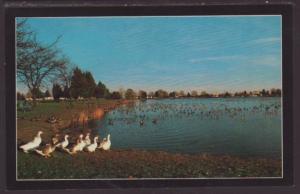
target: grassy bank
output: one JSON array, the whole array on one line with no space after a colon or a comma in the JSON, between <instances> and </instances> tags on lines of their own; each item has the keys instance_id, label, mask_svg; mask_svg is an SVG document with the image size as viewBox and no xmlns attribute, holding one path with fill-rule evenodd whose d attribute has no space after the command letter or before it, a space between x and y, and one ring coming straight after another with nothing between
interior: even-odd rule
<instances>
[{"instance_id":1,"label":"grassy bank","mask_svg":"<svg viewBox=\"0 0 300 194\"><path fill-rule=\"evenodd\" d=\"M76 179L99 178L182 178L221 177L277 177L281 176L281 165L280 161L267 159L244 159L236 157L227 156L199 155L188 155L174 154L163 152L148 151L128 150L114 150L110 151L98 151L92 154L83 152L72 156L65 153L55 152L52 158L46 159L34 154L26 154L18 152L19 165L18 166L18 178L25 179Z\"/></svg>"},{"instance_id":2,"label":"grassy bank","mask_svg":"<svg viewBox=\"0 0 300 194\"><path fill-rule=\"evenodd\" d=\"M43 137L44 142L49 142L52 136L57 133L62 134L64 133L75 134L91 128L85 123L85 126L82 121L87 119L90 120L94 119L94 115L95 111L100 110L105 112L118 106L124 103L128 103L127 101L119 100L95 99L90 100L78 101L67 101L53 102L55 101L40 102L34 107L32 111L25 112L17 111L17 134L18 142L26 142L31 140L37 132L37 131L41 130L44 132ZM51 115L57 118L57 123L52 124L47 121ZM80 128L80 131L76 131L75 128Z\"/></svg>"}]
</instances>

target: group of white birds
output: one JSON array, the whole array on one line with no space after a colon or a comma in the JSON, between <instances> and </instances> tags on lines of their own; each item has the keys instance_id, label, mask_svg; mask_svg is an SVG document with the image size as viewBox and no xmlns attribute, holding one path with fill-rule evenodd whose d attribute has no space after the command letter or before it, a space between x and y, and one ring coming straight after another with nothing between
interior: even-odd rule
<instances>
[{"instance_id":1,"label":"group of white birds","mask_svg":"<svg viewBox=\"0 0 300 194\"><path fill-rule=\"evenodd\" d=\"M31 150L33 150L37 153L45 157L46 158L51 157L51 155L56 149L57 148L61 148L59 149L63 150L72 155L80 151L95 152L98 147L98 149L109 150L111 146L110 135L110 134L99 143L98 142L99 137L95 136L92 143L90 137L90 133L87 133L85 138L83 134L80 134L76 141L76 143L70 148L66 148L70 145L69 138L68 140L69 136L68 134L65 135L63 140L60 142L57 135L52 138L52 143L48 143L42 150L35 149L39 147L42 142L42 136L41 138L42 131L39 131L32 141L20 146L20 150L21 149L26 153L27 153Z\"/></svg>"}]
</instances>

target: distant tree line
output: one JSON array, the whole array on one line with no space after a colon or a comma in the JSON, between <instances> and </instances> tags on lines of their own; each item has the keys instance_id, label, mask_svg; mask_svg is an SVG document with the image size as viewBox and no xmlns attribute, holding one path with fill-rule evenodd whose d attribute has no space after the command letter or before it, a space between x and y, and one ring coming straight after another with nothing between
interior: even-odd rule
<instances>
[{"instance_id":1,"label":"distant tree line","mask_svg":"<svg viewBox=\"0 0 300 194\"><path fill-rule=\"evenodd\" d=\"M132 89L128 89L125 93L130 93L130 95L125 95L125 98L129 99L131 98L132 99L135 95L135 98L143 99L150 98L207 98L220 97L224 98L229 97L249 97L253 96L270 97L280 97L281 95L281 89L274 89L274 88L269 90L263 89L259 91L245 91L232 93L228 92L218 93L209 93L205 91L203 91L199 93L198 92L194 90L190 92L178 91L167 92L167 91L160 89L154 92L150 92L140 91L136 94Z\"/></svg>"},{"instance_id":2,"label":"distant tree line","mask_svg":"<svg viewBox=\"0 0 300 194\"><path fill-rule=\"evenodd\" d=\"M38 90L36 94L36 98L45 98L50 97L52 96L50 92L48 91L50 90L45 90L47 91L43 92L40 90ZM32 98L32 94L29 90L26 94L20 93L22 92L17 92L17 100L25 100L27 98Z\"/></svg>"},{"instance_id":3,"label":"distant tree line","mask_svg":"<svg viewBox=\"0 0 300 194\"><path fill-rule=\"evenodd\" d=\"M157 90L153 92L147 92L143 90L135 91L130 88L126 90L121 89L118 91L114 91L110 92L106 85L100 81L96 84L95 80L91 72L82 70L78 67L76 67L70 71L72 72L61 74L64 75L68 74L70 76L64 76L63 81L57 81L53 83L52 88L52 96L49 90L43 92L39 89L35 90L35 98L42 98L53 97L53 99L57 101L61 98L69 99L88 98L96 98L119 99L126 99L130 100L137 99L142 99L140 100L151 98L149 99L178 98L212 98L217 97L221 98L234 97L248 97L252 96L271 97L281 97L281 89L271 89L269 90L263 89L259 91L246 91L231 93L230 92L216 93L215 94L204 91L198 93L197 91L193 90L187 93L182 90L169 92L162 89ZM18 100L23 100L26 98L32 98L33 95L30 89L29 92L25 95L18 92L17 97Z\"/></svg>"},{"instance_id":4,"label":"distant tree line","mask_svg":"<svg viewBox=\"0 0 300 194\"><path fill-rule=\"evenodd\" d=\"M83 72L78 68L76 68L72 77L72 80L70 88L64 87L58 84L53 84L52 91L52 95L55 100L57 100L60 98L71 98L76 99L80 97L85 98L90 98L94 97L96 98L119 99L129 99L127 100L141 99L141 100L150 98L151 99L178 98L218 98L241 97L281 97L281 89L273 89L275 88L269 90L263 89L259 91L245 91L232 93L226 92L214 94L203 91L199 93L197 91L193 91L185 93L184 91L176 91L168 92L164 90L160 89L154 92L147 92L143 90L140 90L137 92L130 88L124 91L122 90L110 92L105 85L100 81L96 84L92 75L90 72ZM37 96L40 98L50 97L51 95L48 89L44 92L39 91ZM31 97L31 93L23 94L18 92L17 95L18 100L23 100L27 97Z\"/></svg>"}]
</instances>

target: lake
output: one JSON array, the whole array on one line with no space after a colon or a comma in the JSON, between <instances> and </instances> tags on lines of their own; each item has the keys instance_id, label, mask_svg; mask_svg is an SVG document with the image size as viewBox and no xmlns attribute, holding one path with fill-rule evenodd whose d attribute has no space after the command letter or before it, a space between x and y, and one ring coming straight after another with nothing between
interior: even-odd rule
<instances>
[{"instance_id":1,"label":"lake","mask_svg":"<svg viewBox=\"0 0 300 194\"><path fill-rule=\"evenodd\" d=\"M250 97L248 98L202 98L168 99L138 101L133 105L124 105L106 114L104 119L99 122L99 131L101 138L105 137L109 132L111 135L112 149L129 149L158 150L176 153L195 154L207 153L214 154L224 154L255 157L264 157L281 158L281 98L275 97Z\"/></svg>"}]
</instances>

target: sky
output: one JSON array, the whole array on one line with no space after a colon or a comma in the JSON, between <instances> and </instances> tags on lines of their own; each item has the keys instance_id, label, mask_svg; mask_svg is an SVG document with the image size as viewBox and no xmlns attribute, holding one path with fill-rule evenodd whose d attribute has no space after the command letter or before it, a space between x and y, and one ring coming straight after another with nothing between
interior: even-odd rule
<instances>
[{"instance_id":1,"label":"sky","mask_svg":"<svg viewBox=\"0 0 300 194\"><path fill-rule=\"evenodd\" d=\"M86 71L91 71L96 82L101 81L112 91L114 90L131 88L135 90L142 89L148 91L154 91L158 89L164 89L168 91L179 90L189 91L194 90L212 92L255 90L266 88L281 88L281 16L205 16L181 17L175 16L171 17L104 17L84 18L80 17L58 18L29 18L28 23L32 30L36 31L38 40L43 43L52 43L58 36L62 36L57 46L75 65ZM18 90L25 90L21 83L17 83Z\"/></svg>"}]
</instances>

